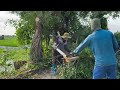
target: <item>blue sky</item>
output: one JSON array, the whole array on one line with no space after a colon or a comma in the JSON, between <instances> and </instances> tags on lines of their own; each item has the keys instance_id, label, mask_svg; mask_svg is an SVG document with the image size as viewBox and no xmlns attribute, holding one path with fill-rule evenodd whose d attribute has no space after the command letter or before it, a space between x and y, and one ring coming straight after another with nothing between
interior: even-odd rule
<instances>
[{"instance_id":1,"label":"blue sky","mask_svg":"<svg viewBox=\"0 0 120 90\"><path fill-rule=\"evenodd\" d=\"M8 24L6 27L5 22L9 19L19 20L19 17L17 15L9 13L8 11L0 11L0 35L14 35L16 30L14 29L16 28L12 27L9 25ZM120 31L120 18L118 18L114 20L110 17L108 20L108 27L110 30L111 31L114 33L114 32L119 31Z\"/></svg>"}]
</instances>

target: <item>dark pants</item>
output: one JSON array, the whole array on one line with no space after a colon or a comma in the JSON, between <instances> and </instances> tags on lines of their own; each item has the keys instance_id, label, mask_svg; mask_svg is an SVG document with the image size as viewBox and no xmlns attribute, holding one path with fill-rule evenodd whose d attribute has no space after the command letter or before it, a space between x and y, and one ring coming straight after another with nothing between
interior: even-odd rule
<instances>
[{"instance_id":1,"label":"dark pants","mask_svg":"<svg viewBox=\"0 0 120 90\"><path fill-rule=\"evenodd\" d=\"M59 52L55 50L54 57L55 55L55 59L54 64L59 65L63 64L63 57Z\"/></svg>"},{"instance_id":2,"label":"dark pants","mask_svg":"<svg viewBox=\"0 0 120 90\"><path fill-rule=\"evenodd\" d=\"M60 53L55 50L54 53L55 58L54 59L52 62L52 73L56 75L57 65L63 65L63 58L62 60L63 56L60 54L58 54Z\"/></svg>"}]
</instances>

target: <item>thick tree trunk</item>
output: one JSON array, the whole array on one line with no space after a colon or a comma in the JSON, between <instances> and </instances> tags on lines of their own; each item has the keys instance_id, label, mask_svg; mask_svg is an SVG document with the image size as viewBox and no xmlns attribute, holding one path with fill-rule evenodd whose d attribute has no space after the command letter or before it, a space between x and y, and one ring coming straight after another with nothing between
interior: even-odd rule
<instances>
[{"instance_id":1,"label":"thick tree trunk","mask_svg":"<svg viewBox=\"0 0 120 90\"><path fill-rule=\"evenodd\" d=\"M36 31L34 36L33 39L31 49L30 55L31 53L30 57L31 55L31 59L33 63L38 63L42 61L43 61L43 56L42 43L42 25L41 21L39 17L36 17Z\"/></svg>"}]
</instances>

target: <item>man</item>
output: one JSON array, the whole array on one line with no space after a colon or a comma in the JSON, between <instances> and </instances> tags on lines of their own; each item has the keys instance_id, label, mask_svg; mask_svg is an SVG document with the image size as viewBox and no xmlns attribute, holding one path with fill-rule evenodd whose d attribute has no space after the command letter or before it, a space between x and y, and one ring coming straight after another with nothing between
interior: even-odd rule
<instances>
[{"instance_id":1,"label":"man","mask_svg":"<svg viewBox=\"0 0 120 90\"><path fill-rule=\"evenodd\" d=\"M60 35L56 38L55 42L58 48L68 55L69 55L71 51L68 47L68 39L71 38L69 34L70 33L65 32L62 37L61 35L60 37ZM59 52L55 50L54 55L56 57L54 61L52 63L52 70L53 74L56 74L56 69L57 65L59 65L63 64L63 58L62 60L63 57Z\"/></svg>"},{"instance_id":2,"label":"man","mask_svg":"<svg viewBox=\"0 0 120 90\"><path fill-rule=\"evenodd\" d=\"M101 29L100 19L95 18L95 19L92 20L91 24L91 28L94 32L87 37L74 51L75 54L77 54L82 51L85 47L89 46L91 49L94 55L95 59L95 63L93 73L93 79L101 79L105 78L110 79L116 79L117 71L117 60L115 54L119 48L118 44L115 37L112 32L111 32L108 30Z\"/></svg>"}]
</instances>

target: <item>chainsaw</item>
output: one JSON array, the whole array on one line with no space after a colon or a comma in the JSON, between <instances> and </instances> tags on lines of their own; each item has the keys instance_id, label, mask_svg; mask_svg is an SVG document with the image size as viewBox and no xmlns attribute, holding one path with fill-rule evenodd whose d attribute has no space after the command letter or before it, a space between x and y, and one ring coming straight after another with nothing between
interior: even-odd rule
<instances>
[{"instance_id":1,"label":"chainsaw","mask_svg":"<svg viewBox=\"0 0 120 90\"><path fill-rule=\"evenodd\" d=\"M73 61L79 58L79 56L74 56L76 57L71 56L69 57L61 50L57 47L58 45L57 46L55 42L53 45L53 48L59 52L63 57L68 64L70 61Z\"/></svg>"}]
</instances>

